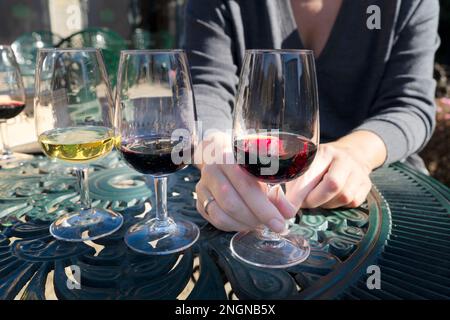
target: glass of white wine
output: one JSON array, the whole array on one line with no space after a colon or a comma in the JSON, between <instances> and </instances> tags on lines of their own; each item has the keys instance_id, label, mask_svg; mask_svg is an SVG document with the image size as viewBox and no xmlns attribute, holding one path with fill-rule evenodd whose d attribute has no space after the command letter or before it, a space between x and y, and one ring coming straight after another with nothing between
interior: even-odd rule
<instances>
[{"instance_id":1,"label":"glass of white wine","mask_svg":"<svg viewBox=\"0 0 450 320\"><path fill-rule=\"evenodd\" d=\"M121 227L123 220L121 215L112 211L99 208L93 208L90 200L88 184L88 167L89 163L106 155L112 150L118 138L113 127L114 106L106 69L100 51L93 48L81 49L43 49L39 50L36 70L34 110L38 139L43 151L48 157L70 163L76 167L77 183L80 194L81 208L80 212L67 212L56 219L50 226L50 233L59 240L72 241L83 241L97 239L113 233Z\"/></svg>"}]
</instances>

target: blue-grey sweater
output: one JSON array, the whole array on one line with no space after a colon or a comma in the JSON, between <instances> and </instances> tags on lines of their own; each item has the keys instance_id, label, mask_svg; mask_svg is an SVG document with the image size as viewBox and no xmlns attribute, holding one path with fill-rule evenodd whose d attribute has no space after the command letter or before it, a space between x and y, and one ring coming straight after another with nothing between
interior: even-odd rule
<instances>
[{"instance_id":1,"label":"blue-grey sweater","mask_svg":"<svg viewBox=\"0 0 450 320\"><path fill-rule=\"evenodd\" d=\"M420 150L430 138L435 125L435 106L434 99L435 83L433 76L434 55L439 43L437 32L439 13L439 0L344 0L324 49L316 59L317 77L319 90L321 142L331 141L356 130L369 130L381 137L387 148L387 163L403 159ZM229 129L232 125L232 111L245 49L309 49L302 44L289 0L189 0L186 7L184 47L187 51L194 85L198 117L203 123L203 128ZM373 14L366 11L371 4L380 7L380 29L367 28L367 21Z\"/></svg>"}]
</instances>

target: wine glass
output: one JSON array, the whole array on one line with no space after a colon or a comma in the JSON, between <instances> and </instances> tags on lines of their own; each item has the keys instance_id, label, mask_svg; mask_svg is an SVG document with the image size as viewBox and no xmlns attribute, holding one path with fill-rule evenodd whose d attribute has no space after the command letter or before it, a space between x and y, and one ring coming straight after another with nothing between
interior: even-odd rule
<instances>
[{"instance_id":1,"label":"wine glass","mask_svg":"<svg viewBox=\"0 0 450 320\"><path fill-rule=\"evenodd\" d=\"M123 222L123 218L120 214L104 209L92 207L89 194L88 171L89 163L106 155L112 150L117 139L113 125L114 106L107 74L100 51L91 47L81 49L41 49L38 54L38 60L36 72L34 110L38 139L44 153L51 158L56 158L64 162L72 164L76 167L77 185L80 192L81 210L77 212L67 212L56 219L50 226L50 233L59 240L72 241L80 241L93 240L111 234L120 228Z\"/></svg>"},{"instance_id":2,"label":"wine glass","mask_svg":"<svg viewBox=\"0 0 450 320\"><path fill-rule=\"evenodd\" d=\"M268 190L278 184L288 182L302 175L308 168L315 156L319 142L319 110L314 58L312 51L306 50L247 50L244 59L233 117L233 146L236 163L247 173L268 184ZM264 226L253 230L238 233L233 236L230 245L233 255L245 262L256 266L272 268L282 268L295 265L303 261L309 256L310 248L308 241L299 234L294 232L278 234Z\"/></svg>"},{"instance_id":3,"label":"wine glass","mask_svg":"<svg viewBox=\"0 0 450 320\"><path fill-rule=\"evenodd\" d=\"M25 107L25 95L23 83L19 67L11 47L6 45L0 45L0 126L1 138L3 145L2 152L0 155L0 160L7 161L16 159L9 146L6 121L15 117L23 111Z\"/></svg>"},{"instance_id":4,"label":"wine glass","mask_svg":"<svg viewBox=\"0 0 450 320\"><path fill-rule=\"evenodd\" d=\"M123 159L129 166L137 171L153 178L156 201L155 205L156 217L145 217L144 221L130 227L125 236L125 242L131 249L144 254L155 255L169 254L181 251L191 246L199 238L199 229L195 224L189 221L169 216L166 197L168 176L173 173L186 167L191 161L193 149L196 139L195 106L189 70L185 53L181 50L154 51L150 50L129 50L121 52L116 92L116 126L121 137L121 141L118 147Z\"/></svg>"}]
</instances>

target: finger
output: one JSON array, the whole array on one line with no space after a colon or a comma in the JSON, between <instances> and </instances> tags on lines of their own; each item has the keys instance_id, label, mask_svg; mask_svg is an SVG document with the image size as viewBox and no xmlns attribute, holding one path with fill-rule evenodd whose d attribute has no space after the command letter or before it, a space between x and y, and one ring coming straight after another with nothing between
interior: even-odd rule
<instances>
[{"instance_id":1,"label":"finger","mask_svg":"<svg viewBox=\"0 0 450 320\"><path fill-rule=\"evenodd\" d=\"M367 198L367 196L371 189L372 185L370 179L367 179L368 181L363 182L359 187L357 192L353 200L347 205L345 207L351 208L355 208L358 207L364 203L364 202Z\"/></svg>"},{"instance_id":2,"label":"finger","mask_svg":"<svg viewBox=\"0 0 450 320\"><path fill-rule=\"evenodd\" d=\"M243 199L249 208L262 224L267 226L275 232L280 233L284 231L285 227L285 220L279 211L271 201L267 198L266 190L262 190L261 186L256 179L248 175L237 165L225 165L222 167L225 174L238 193L244 195Z\"/></svg>"},{"instance_id":3,"label":"finger","mask_svg":"<svg viewBox=\"0 0 450 320\"><path fill-rule=\"evenodd\" d=\"M197 209L203 217L217 228L224 231L243 231L252 229L251 227L246 225L241 222L236 220L231 217L220 208L216 201L210 202L207 208L207 213L203 205L203 198L207 199L211 193L204 187L200 187L197 192L197 195L201 194L202 196L198 196L197 205Z\"/></svg>"},{"instance_id":4,"label":"finger","mask_svg":"<svg viewBox=\"0 0 450 320\"><path fill-rule=\"evenodd\" d=\"M337 194L338 195L344 186L350 173L350 171L346 162L339 159L334 159L331 163L326 173L323 177L321 181L308 195L305 199L302 207L315 208L320 206L334 198Z\"/></svg>"},{"instance_id":5,"label":"finger","mask_svg":"<svg viewBox=\"0 0 450 320\"><path fill-rule=\"evenodd\" d=\"M358 192L358 190L361 186L361 180L355 173L350 173L350 174L344 186L340 192L333 198L329 201L321 205L322 208L330 209L335 208L342 207L350 204L355 198Z\"/></svg>"},{"instance_id":6,"label":"finger","mask_svg":"<svg viewBox=\"0 0 450 320\"><path fill-rule=\"evenodd\" d=\"M309 193L319 184L323 176L326 172L327 167L325 167L318 173L309 170L300 177L295 180L286 183L286 198L294 207L299 208L301 207Z\"/></svg>"},{"instance_id":7,"label":"finger","mask_svg":"<svg viewBox=\"0 0 450 320\"><path fill-rule=\"evenodd\" d=\"M277 208L286 220L294 217L296 215L297 211L294 206L290 203L286 197L286 196L281 187L281 186L277 185L269 189L269 191L268 196L270 200Z\"/></svg>"},{"instance_id":8,"label":"finger","mask_svg":"<svg viewBox=\"0 0 450 320\"><path fill-rule=\"evenodd\" d=\"M333 159L332 153L326 145L321 145L315 158L309 169L302 175L298 178L290 182L286 183L286 197L296 208L300 208L304 203L304 201L310 192L315 189L322 179L325 174L328 170Z\"/></svg>"},{"instance_id":9,"label":"finger","mask_svg":"<svg viewBox=\"0 0 450 320\"><path fill-rule=\"evenodd\" d=\"M215 166L210 166L204 168L203 172L204 176L204 183L208 188L217 202L221 209L234 219L251 227L255 227L261 224L261 223L248 207L245 202L219 167Z\"/></svg>"}]
</instances>

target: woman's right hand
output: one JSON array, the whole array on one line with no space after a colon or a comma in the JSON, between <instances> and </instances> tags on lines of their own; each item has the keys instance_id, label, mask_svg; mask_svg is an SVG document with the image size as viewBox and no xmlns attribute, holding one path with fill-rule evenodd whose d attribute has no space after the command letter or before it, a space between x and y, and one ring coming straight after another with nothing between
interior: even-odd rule
<instances>
[{"instance_id":1,"label":"woman's right hand","mask_svg":"<svg viewBox=\"0 0 450 320\"><path fill-rule=\"evenodd\" d=\"M282 233L285 228L285 220L294 217L297 211L289 202L286 198L280 186L273 187L268 195L267 190L267 185L259 181L254 177L246 173L237 164L205 164L198 166L201 170L201 178L196 187L197 199L197 209L204 218L219 229L226 231L240 231L253 229L261 225L265 225L275 232ZM216 150L223 150L224 154L232 150L216 141L214 142L219 144ZM211 198L215 199L207 205L207 211L204 206L205 201ZM232 157L224 155L226 159L232 159Z\"/></svg>"}]
</instances>

